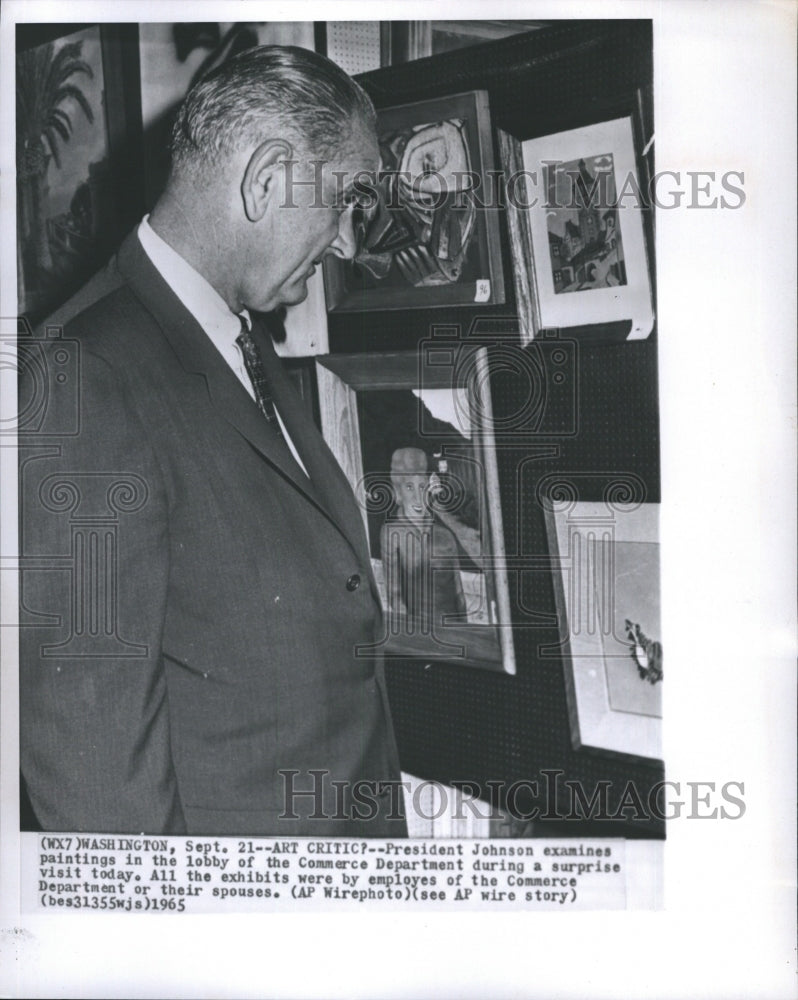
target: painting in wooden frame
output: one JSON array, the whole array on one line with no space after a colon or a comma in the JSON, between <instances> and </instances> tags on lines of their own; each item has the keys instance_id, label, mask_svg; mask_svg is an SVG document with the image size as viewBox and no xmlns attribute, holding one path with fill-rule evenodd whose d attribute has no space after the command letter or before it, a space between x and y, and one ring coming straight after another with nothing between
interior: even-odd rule
<instances>
[{"instance_id":1,"label":"painting in wooden frame","mask_svg":"<svg viewBox=\"0 0 798 1000\"><path fill-rule=\"evenodd\" d=\"M378 645L386 656L445 661L515 674L515 664L486 349L457 344L444 351L438 343L433 350L376 355L333 355L316 360L321 426L325 438L356 492L368 536L374 573L385 612L385 633Z\"/></svg>"},{"instance_id":2,"label":"painting in wooden frame","mask_svg":"<svg viewBox=\"0 0 798 1000\"><path fill-rule=\"evenodd\" d=\"M658 529L660 505L653 503L617 503L609 499L596 502L576 501L569 494L562 499L552 496L542 497L550 552L553 561L555 596L562 640L555 649L547 648L545 654L563 657L573 747L660 764L662 757L662 682L663 678Z\"/></svg>"},{"instance_id":3,"label":"painting in wooden frame","mask_svg":"<svg viewBox=\"0 0 798 1000\"><path fill-rule=\"evenodd\" d=\"M500 130L499 142L506 183L506 200L516 296L523 342L531 341L541 329L624 329L623 340L646 339L655 327L649 254L643 218L644 196L640 184L632 116L627 116L522 142Z\"/></svg>"},{"instance_id":4,"label":"painting in wooden frame","mask_svg":"<svg viewBox=\"0 0 798 1000\"><path fill-rule=\"evenodd\" d=\"M481 196L496 181L488 100L486 91L473 91L378 111L377 127L382 164L377 183L362 183L361 204L355 223L358 250L354 260L346 261L330 256L323 262L329 311L365 311L504 303L504 287L497 205Z\"/></svg>"}]
</instances>

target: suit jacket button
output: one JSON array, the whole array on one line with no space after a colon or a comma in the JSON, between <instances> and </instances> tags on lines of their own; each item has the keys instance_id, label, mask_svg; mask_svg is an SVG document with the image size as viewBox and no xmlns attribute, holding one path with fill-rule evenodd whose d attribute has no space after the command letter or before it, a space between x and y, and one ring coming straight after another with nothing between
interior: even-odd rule
<instances>
[{"instance_id":1,"label":"suit jacket button","mask_svg":"<svg viewBox=\"0 0 798 1000\"><path fill-rule=\"evenodd\" d=\"M361 580L360 576L357 574L353 574L347 579L346 583L346 587L348 591L353 592L359 588Z\"/></svg>"}]
</instances>

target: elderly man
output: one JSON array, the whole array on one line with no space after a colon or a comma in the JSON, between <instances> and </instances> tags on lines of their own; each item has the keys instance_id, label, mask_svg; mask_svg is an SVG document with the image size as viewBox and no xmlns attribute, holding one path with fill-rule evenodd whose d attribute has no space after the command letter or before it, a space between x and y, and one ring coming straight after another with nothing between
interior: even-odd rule
<instances>
[{"instance_id":1,"label":"elderly man","mask_svg":"<svg viewBox=\"0 0 798 1000\"><path fill-rule=\"evenodd\" d=\"M171 178L161 199L98 278L71 303L63 337L44 341L52 379L64 349L78 357L79 417L75 433L49 437L70 422L69 393L52 392L45 430L22 455L23 629L20 667L22 767L33 808L44 829L119 832L394 836L406 834L399 793L400 774L380 661L373 653L381 616L362 520L346 480L286 379L269 339L249 314L301 301L324 253L354 254L351 193L359 173L379 166L373 109L363 90L327 59L299 49L266 47L246 52L218 69L190 92L175 122Z\"/></svg>"}]
</instances>

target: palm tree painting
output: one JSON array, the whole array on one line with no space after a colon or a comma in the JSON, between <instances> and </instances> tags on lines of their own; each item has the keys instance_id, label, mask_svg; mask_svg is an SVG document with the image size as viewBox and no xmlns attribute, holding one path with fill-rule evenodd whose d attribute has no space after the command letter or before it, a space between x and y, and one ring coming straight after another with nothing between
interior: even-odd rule
<instances>
[{"instance_id":1,"label":"palm tree painting","mask_svg":"<svg viewBox=\"0 0 798 1000\"><path fill-rule=\"evenodd\" d=\"M95 121L95 113L85 90L85 82L94 79L93 67L82 57L83 39L66 42L59 47L53 42L18 53L16 63L16 109L17 131L16 157L18 204L17 226L20 273L20 311L35 311L53 296L55 288L66 269L62 253L54 252L52 222L53 208L48 181L51 176L51 165L60 172L64 164L65 147L74 135L77 118L84 117L89 124ZM72 171L65 171L62 183L68 182Z\"/></svg>"}]
</instances>

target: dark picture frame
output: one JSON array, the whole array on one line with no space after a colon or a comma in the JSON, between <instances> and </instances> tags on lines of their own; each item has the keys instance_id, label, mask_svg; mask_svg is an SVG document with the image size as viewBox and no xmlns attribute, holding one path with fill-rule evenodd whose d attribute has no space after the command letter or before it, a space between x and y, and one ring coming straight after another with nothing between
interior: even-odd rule
<instances>
[{"instance_id":1,"label":"dark picture frame","mask_svg":"<svg viewBox=\"0 0 798 1000\"><path fill-rule=\"evenodd\" d=\"M332 355L315 360L322 433L356 493L370 541L373 565L386 612L386 632L380 647L387 657L440 660L512 674L516 673L489 379L487 350L469 345L433 343L416 352ZM393 456L407 446L428 456L426 482L443 484L426 523L441 533L430 543L429 588L438 600L437 580L458 576L467 611L424 618L406 607L397 612L389 598L393 570L380 546L393 530L402 533L402 517L397 518ZM458 544L442 551L437 540L454 534ZM416 531L412 543L420 552L426 543ZM460 428L467 423L468 440ZM454 416L439 417L441 409Z\"/></svg>"},{"instance_id":2,"label":"dark picture frame","mask_svg":"<svg viewBox=\"0 0 798 1000\"><path fill-rule=\"evenodd\" d=\"M379 211L369 210L359 230L359 252L354 262L328 257L323 263L329 312L350 312L503 303L505 298L498 216L494 206L470 195L466 172L479 175L475 188L482 196L496 181L487 91L477 90L379 110L377 128L382 156ZM428 191L420 193L426 169L438 176ZM462 179L458 182L446 175L453 165ZM412 178L406 185L400 177Z\"/></svg>"}]
</instances>

